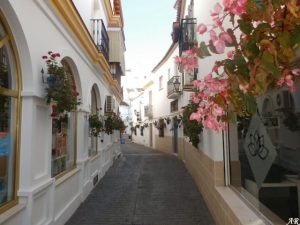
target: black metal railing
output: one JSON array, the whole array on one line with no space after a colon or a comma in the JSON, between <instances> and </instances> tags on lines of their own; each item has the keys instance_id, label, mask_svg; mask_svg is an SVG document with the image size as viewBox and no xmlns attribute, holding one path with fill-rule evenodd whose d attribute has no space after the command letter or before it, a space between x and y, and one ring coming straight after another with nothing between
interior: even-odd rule
<instances>
[{"instance_id":1,"label":"black metal railing","mask_svg":"<svg viewBox=\"0 0 300 225\"><path fill-rule=\"evenodd\" d=\"M178 82L180 81L180 76L173 76L167 83L167 93L168 97L174 94L178 94L179 96L179 90L176 90L174 85L175 81Z\"/></svg>"},{"instance_id":2,"label":"black metal railing","mask_svg":"<svg viewBox=\"0 0 300 225\"><path fill-rule=\"evenodd\" d=\"M197 24L196 18L187 18L181 20L181 23L179 35L179 54L181 57L182 52L186 50L190 49L196 46L197 45L196 32L196 22Z\"/></svg>"},{"instance_id":3,"label":"black metal railing","mask_svg":"<svg viewBox=\"0 0 300 225\"><path fill-rule=\"evenodd\" d=\"M109 61L109 37L102 19L91 19L92 24L93 36L94 41L98 49L98 50L102 52L107 61Z\"/></svg>"}]
</instances>

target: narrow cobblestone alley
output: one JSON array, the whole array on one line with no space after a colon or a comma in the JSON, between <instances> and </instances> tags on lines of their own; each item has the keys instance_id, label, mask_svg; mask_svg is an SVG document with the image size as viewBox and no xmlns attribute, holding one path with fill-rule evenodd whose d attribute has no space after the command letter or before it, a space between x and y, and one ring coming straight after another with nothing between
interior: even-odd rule
<instances>
[{"instance_id":1,"label":"narrow cobblestone alley","mask_svg":"<svg viewBox=\"0 0 300 225\"><path fill-rule=\"evenodd\" d=\"M214 224L211 216L195 184L185 168L183 163L174 156L166 155L140 145L132 143L126 143L122 148L122 154L80 207L65 225L210 225Z\"/></svg>"}]
</instances>

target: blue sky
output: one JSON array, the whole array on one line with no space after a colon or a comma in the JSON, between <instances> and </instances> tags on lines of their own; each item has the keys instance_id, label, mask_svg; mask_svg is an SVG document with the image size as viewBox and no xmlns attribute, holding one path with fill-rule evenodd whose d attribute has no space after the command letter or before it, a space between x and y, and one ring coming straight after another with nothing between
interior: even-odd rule
<instances>
[{"instance_id":1,"label":"blue sky","mask_svg":"<svg viewBox=\"0 0 300 225\"><path fill-rule=\"evenodd\" d=\"M162 58L170 46L172 41L171 36L172 28L172 24L176 19L176 10L173 8L176 0L123 0L122 3L123 14L125 26L124 26L126 50L125 54L126 68L132 71L125 74L129 78L138 78L143 79L144 75L149 75L154 67ZM125 86L130 86L127 81Z\"/></svg>"}]
</instances>

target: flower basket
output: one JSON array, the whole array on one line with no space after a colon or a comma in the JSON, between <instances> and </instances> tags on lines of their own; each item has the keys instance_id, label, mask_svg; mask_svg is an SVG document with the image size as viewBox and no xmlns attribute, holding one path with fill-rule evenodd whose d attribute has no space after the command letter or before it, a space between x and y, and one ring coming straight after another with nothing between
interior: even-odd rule
<instances>
[{"instance_id":1,"label":"flower basket","mask_svg":"<svg viewBox=\"0 0 300 225\"><path fill-rule=\"evenodd\" d=\"M80 101L78 98L79 93L76 91L76 87L70 75L66 74L64 68L57 60L61 55L58 53L48 52L48 56L41 57L45 60L47 67L47 71L48 75L47 79L46 96L46 100L48 104L53 103L52 106L53 112L50 116L56 116L59 114L69 112L76 109L77 105L79 105Z\"/></svg>"},{"instance_id":2,"label":"flower basket","mask_svg":"<svg viewBox=\"0 0 300 225\"><path fill-rule=\"evenodd\" d=\"M105 122L104 126L105 128L105 132L108 134L112 134L114 130L118 130L122 133L123 133L126 127L124 123L120 117L114 113L109 113L111 114L108 114L106 119Z\"/></svg>"},{"instance_id":3,"label":"flower basket","mask_svg":"<svg viewBox=\"0 0 300 225\"><path fill-rule=\"evenodd\" d=\"M156 126L157 129L162 129L166 128L166 123L165 123L163 118L160 118L157 123Z\"/></svg>"},{"instance_id":4,"label":"flower basket","mask_svg":"<svg viewBox=\"0 0 300 225\"><path fill-rule=\"evenodd\" d=\"M94 114L89 116L89 124L90 134L95 137L97 137L102 130L103 128L103 124L98 115L96 114Z\"/></svg>"}]
</instances>

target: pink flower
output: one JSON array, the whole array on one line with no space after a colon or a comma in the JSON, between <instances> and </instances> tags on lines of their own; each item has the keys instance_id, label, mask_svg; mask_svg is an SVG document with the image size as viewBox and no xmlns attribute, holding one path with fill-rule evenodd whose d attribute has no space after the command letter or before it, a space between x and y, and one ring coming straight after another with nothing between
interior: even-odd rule
<instances>
[{"instance_id":1,"label":"pink flower","mask_svg":"<svg viewBox=\"0 0 300 225\"><path fill-rule=\"evenodd\" d=\"M211 16L218 16L221 12L223 8L222 7L219 3L216 3L214 7L214 11L211 12Z\"/></svg>"},{"instance_id":2,"label":"pink flower","mask_svg":"<svg viewBox=\"0 0 300 225\"><path fill-rule=\"evenodd\" d=\"M51 51L49 51L48 54L50 55L54 52Z\"/></svg>"},{"instance_id":3,"label":"pink flower","mask_svg":"<svg viewBox=\"0 0 300 225\"><path fill-rule=\"evenodd\" d=\"M240 89L244 94L248 92L249 88L249 84L239 84L239 87Z\"/></svg>"},{"instance_id":4,"label":"pink flower","mask_svg":"<svg viewBox=\"0 0 300 225\"><path fill-rule=\"evenodd\" d=\"M222 20L221 22L220 18L217 17L213 19L213 23L214 27L220 27L222 24Z\"/></svg>"},{"instance_id":5,"label":"pink flower","mask_svg":"<svg viewBox=\"0 0 300 225\"><path fill-rule=\"evenodd\" d=\"M233 42L232 37L226 32L222 32L219 36L221 37L219 38L229 44L232 44Z\"/></svg>"},{"instance_id":6,"label":"pink flower","mask_svg":"<svg viewBox=\"0 0 300 225\"><path fill-rule=\"evenodd\" d=\"M209 115L209 117L208 115L205 121L204 126L207 129L208 128L218 132L219 130L219 125L215 118L213 116Z\"/></svg>"},{"instance_id":7,"label":"pink flower","mask_svg":"<svg viewBox=\"0 0 300 225\"><path fill-rule=\"evenodd\" d=\"M295 75L299 76L300 74L300 68L297 68L290 71Z\"/></svg>"},{"instance_id":8,"label":"pink flower","mask_svg":"<svg viewBox=\"0 0 300 225\"><path fill-rule=\"evenodd\" d=\"M233 59L235 54L235 53L234 49L233 51L229 51L227 54L227 56L229 59Z\"/></svg>"},{"instance_id":9,"label":"pink flower","mask_svg":"<svg viewBox=\"0 0 300 225\"><path fill-rule=\"evenodd\" d=\"M213 30L211 30L210 33L210 38L213 43L215 41L218 40L218 37L215 31Z\"/></svg>"},{"instance_id":10,"label":"pink flower","mask_svg":"<svg viewBox=\"0 0 300 225\"><path fill-rule=\"evenodd\" d=\"M224 109L217 104L214 104L212 108L214 112L215 112L217 116L220 116L224 114Z\"/></svg>"},{"instance_id":11,"label":"pink flower","mask_svg":"<svg viewBox=\"0 0 300 225\"><path fill-rule=\"evenodd\" d=\"M215 64L212 69L212 72L218 72L218 70L219 66L216 64Z\"/></svg>"},{"instance_id":12,"label":"pink flower","mask_svg":"<svg viewBox=\"0 0 300 225\"><path fill-rule=\"evenodd\" d=\"M204 24L202 23L198 25L197 30L198 33L201 34L205 33L207 30L207 26Z\"/></svg>"},{"instance_id":13,"label":"pink flower","mask_svg":"<svg viewBox=\"0 0 300 225\"><path fill-rule=\"evenodd\" d=\"M278 87L279 86L282 86L283 85L285 81L284 77L281 77L277 82Z\"/></svg>"},{"instance_id":14,"label":"pink flower","mask_svg":"<svg viewBox=\"0 0 300 225\"><path fill-rule=\"evenodd\" d=\"M45 56L42 56L42 59L47 59L49 57Z\"/></svg>"},{"instance_id":15,"label":"pink flower","mask_svg":"<svg viewBox=\"0 0 300 225\"><path fill-rule=\"evenodd\" d=\"M200 100L200 99L194 96L193 96L191 100L196 104L199 104Z\"/></svg>"},{"instance_id":16,"label":"pink flower","mask_svg":"<svg viewBox=\"0 0 300 225\"><path fill-rule=\"evenodd\" d=\"M225 47L225 42L223 40L219 39L215 41L214 40L213 44L215 48L217 53L221 54L224 53Z\"/></svg>"},{"instance_id":17,"label":"pink flower","mask_svg":"<svg viewBox=\"0 0 300 225\"><path fill-rule=\"evenodd\" d=\"M176 56L175 59L175 63L178 65L182 65L184 61L184 59L182 57L178 56Z\"/></svg>"},{"instance_id":18,"label":"pink flower","mask_svg":"<svg viewBox=\"0 0 300 225\"><path fill-rule=\"evenodd\" d=\"M199 124L202 120L202 117L200 113L196 112L195 112L191 114L189 119L191 120L195 120L199 122Z\"/></svg>"},{"instance_id":19,"label":"pink flower","mask_svg":"<svg viewBox=\"0 0 300 225\"><path fill-rule=\"evenodd\" d=\"M293 76L291 75L287 75L285 79L286 81L287 86L289 87L291 92L295 92L296 89L295 86L293 79Z\"/></svg>"},{"instance_id":20,"label":"pink flower","mask_svg":"<svg viewBox=\"0 0 300 225\"><path fill-rule=\"evenodd\" d=\"M223 0L223 4L225 9L232 13L236 15L240 15L246 12L246 6L247 0Z\"/></svg>"}]
</instances>

